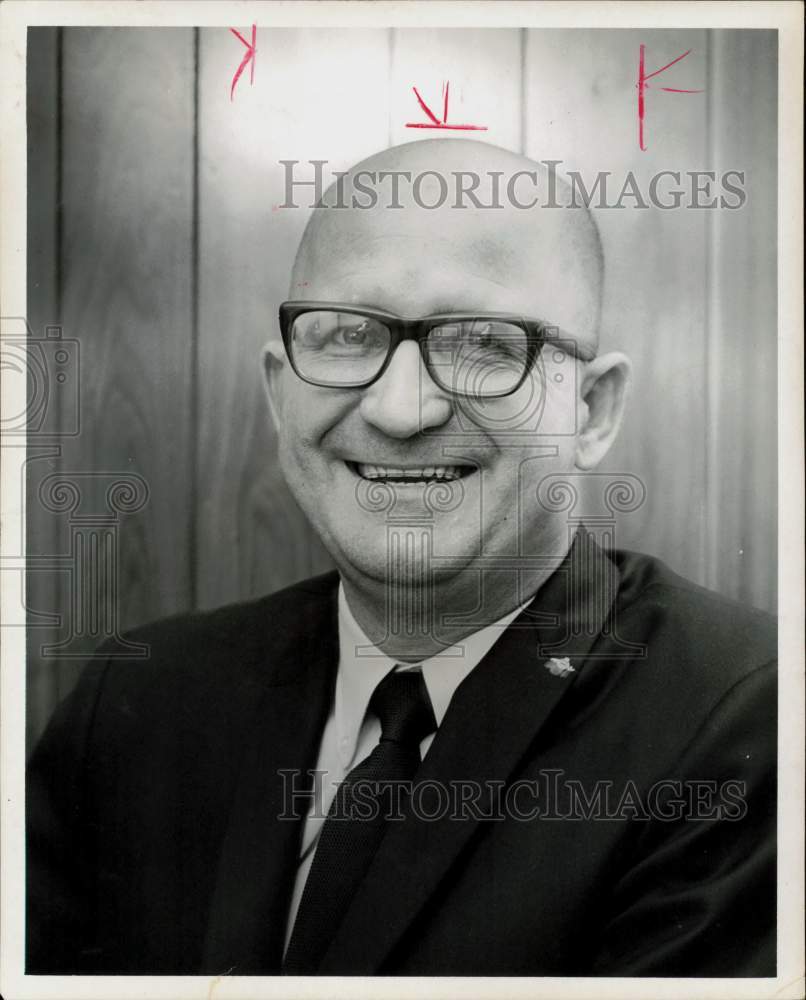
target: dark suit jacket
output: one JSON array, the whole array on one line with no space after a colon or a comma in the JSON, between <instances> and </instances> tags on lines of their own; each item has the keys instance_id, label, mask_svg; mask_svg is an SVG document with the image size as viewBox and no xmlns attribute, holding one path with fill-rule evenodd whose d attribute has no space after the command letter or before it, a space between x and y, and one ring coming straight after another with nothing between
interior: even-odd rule
<instances>
[{"instance_id":1,"label":"dark suit jacket","mask_svg":"<svg viewBox=\"0 0 806 1000\"><path fill-rule=\"evenodd\" d=\"M605 554L583 533L563 566L458 688L416 781L479 782L481 796L462 818L393 822L321 965L322 974L764 976L775 974L775 632L770 618L689 584L653 559L627 552ZM28 789L28 973L278 974L303 822L277 818L289 804L281 769L313 769L332 694L338 656L335 573L250 603L170 620L138 630L133 637L152 646L148 661L92 662L74 693L60 706L30 765ZM526 782L500 820L502 797L515 781ZM566 655L575 671L562 676L555 662Z\"/></svg>"}]
</instances>

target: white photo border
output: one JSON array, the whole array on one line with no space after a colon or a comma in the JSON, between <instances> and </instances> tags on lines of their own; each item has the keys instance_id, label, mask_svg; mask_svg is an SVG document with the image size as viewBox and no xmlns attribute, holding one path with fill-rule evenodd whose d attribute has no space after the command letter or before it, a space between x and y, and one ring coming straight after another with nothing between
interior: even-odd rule
<instances>
[{"instance_id":1,"label":"white photo border","mask_svg":"<svg viewBox=\"0 0 806 1000\"><path fill-rule=\"evenodd\" d=\"M24 976L24 857L25 670L25 628L14 627L8 616L19 613L17 582L0 573L2 637L0 660L0 777L3 781L0 808L0 991L7 1000L68 997L87 998L282 998L472 997L621 998L794 998L804 996L804 699L803 284L802 181L803 9L801 3L531 2L329 2L196 2L172 0L62 2L58 0L8 0L0 6L0 125L4 152L0 166L0 312L4 317L26 316L26 29L33 25L216 26L252 22L259 26L461 27L522 27L773 28L779 31L779 86L778 155L779 590L780 596L778 976L774 979L438 978L316 978L143 976ZM1 553L10 554L11 540L25 537L24 493L20 487L25 458L25 445L4 443L0 459ZM26 405L25 374L2 368L2 415L20 413Z\"/></svg>"}]
</instances>

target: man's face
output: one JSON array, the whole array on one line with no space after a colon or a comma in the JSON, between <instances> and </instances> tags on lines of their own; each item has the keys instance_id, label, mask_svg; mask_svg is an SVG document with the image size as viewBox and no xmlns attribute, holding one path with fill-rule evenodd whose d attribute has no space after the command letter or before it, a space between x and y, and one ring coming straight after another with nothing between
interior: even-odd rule
<instances>
[{"instance_id":1,"label":"man's face","mask_svg":"<svg viewBox=\"0 0 806 1000\"><path fill-rule=\"evenodd\" d=\"M463 572L479 558L557 551L557 534L566 531L537 501L538 484L547 475L574 467L581 363L559 346L545 346L521 387L509 396L484 400L455 397L435 384L426 371L416 342L406 341L399 345L382 377L368 388L324 388L306 384L285 364L277 393L280 462L291 489L345 576L400 581L402 571L417 576L428 561L447 577ZM574 330L574 324L589 323L590 297L576 293L577 273L562 266L562 250L538 270L529 254L518 254L517 237L500 238L501 222L480 232L474 220L463 218L441 235L431 212L416 209L420 218L389 211L372 220L328 218L319 244L294 274L299 299L372 307L410 318L449 312L505 312ZM413 526L409 551L389 550L389 524ZM433 532L430 554L420 551L424 525ZM559 284L564 270L570 287Z\"/></svg>"}]
</instances>

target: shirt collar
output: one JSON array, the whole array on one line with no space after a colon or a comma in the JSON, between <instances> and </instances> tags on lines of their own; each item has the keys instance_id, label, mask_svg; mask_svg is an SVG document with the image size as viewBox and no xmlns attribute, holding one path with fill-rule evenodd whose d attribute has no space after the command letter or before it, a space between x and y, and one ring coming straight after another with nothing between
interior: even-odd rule
<instances>
[{"instance_id":1,"label":"shirt collar","mask_svg":"<svg viewBox=\"0 0 806 1000\"><path fill-rule=\"evenodd\" d=\"M477 665L520 612L531 602L531 598L496 622L466 637L459 642L418 663L407 665L398 664L370 642L351 612L342 585L339 585L338 612L340 657L335 696L335 712L339 757L346 770L355 754L361 727L372 695L379 682L393 669L421 669L432 705L437 726L441 724L454 693L462 681Z\"/></svg>"}]
</instances>

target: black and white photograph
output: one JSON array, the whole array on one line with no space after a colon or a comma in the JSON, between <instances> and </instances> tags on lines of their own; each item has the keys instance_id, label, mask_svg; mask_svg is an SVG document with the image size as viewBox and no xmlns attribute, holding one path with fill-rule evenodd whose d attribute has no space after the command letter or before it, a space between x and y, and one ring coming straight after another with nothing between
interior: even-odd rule
<instances>
[{"instance_id":1,"label":"black and white photograph","mask_svg":"<svg viewBox=\"0 0 806 1000\"><path fill-rule=\"evenodd\" d=\"M795 3L16 3L2 4L2 258L2 902L0 991L15 998L345 996L800 997L803 989L803 622L802 5Z\"/></svg>"}]
</instances>

